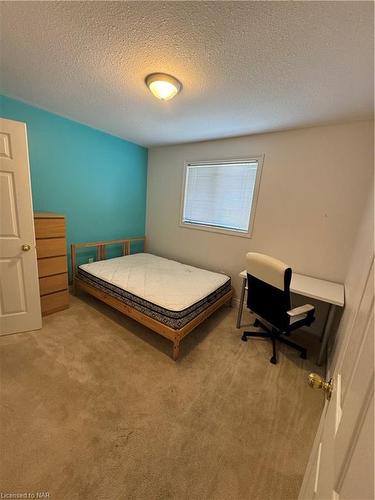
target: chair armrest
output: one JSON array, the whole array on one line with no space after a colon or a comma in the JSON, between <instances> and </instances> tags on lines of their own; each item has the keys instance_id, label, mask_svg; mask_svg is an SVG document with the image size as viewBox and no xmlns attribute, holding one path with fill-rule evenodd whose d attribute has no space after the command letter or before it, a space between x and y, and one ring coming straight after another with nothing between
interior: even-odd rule
<instances>
[{"instance_id":1,"label":"chair armrest","mask_svg":"<svg viewBox=\"0 0 375 500\"><path fill-rule=\"evenodd\" d=\"M305 304L305 305L294 308L291 310L287 311L287 314L291 317L299 316L300 315L305 314L309 314L307 313L313 314L315 310L315 307L309 304Z\"/></svg>"}]
</instances>

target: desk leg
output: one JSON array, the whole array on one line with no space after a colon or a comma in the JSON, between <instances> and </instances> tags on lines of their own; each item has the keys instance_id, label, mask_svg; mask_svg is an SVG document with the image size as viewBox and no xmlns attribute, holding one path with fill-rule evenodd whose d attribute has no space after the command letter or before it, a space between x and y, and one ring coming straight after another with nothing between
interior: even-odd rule
<instances>
[{"instance_id":1,"label":"desk leg","mask_svg":"<svg viewBox=\"0 0 375 500\"><path fill-rule=\"evenodd\" d=\"M335 314L336 308L336 306L332 304L329 307L329 309L326 324L325 324L322 336L321 342L321 346L317 361L317 366L321 366L323 362L323 358L326 352L328 342L329 338L332 333L332 325Z\"/></svg>"},{"instance_id":2,"label":"desk leg","mask_svg":"<svg viewBox=\"0 0 375 500\"><path fill-rule=\"evenodd\" d=\"M246 284L247 279L245 278L243 278L242 286L238 312L237 318L237 322L236 327L240 329L242 316L244 300Z\"/></svg>"}]
</instances>

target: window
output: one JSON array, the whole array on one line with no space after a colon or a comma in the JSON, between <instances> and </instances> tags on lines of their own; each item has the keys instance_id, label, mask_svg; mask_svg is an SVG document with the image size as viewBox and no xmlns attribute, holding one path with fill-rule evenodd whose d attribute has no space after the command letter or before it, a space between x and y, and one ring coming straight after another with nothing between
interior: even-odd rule
<instances>
[{"instance_id":1,"label":"window","mask_svg":"<svg viewBox=\"0 0 375 500\"><path fill-rule=\"evenodd\" d=\"M181 224L186 227L192 227L220 232L230 233L250 237L254 216L255 206L262 164L262 156L250 159L242 160L185 163L184 197L182 205L182 211Z\"/></svg>"}]
</instances>

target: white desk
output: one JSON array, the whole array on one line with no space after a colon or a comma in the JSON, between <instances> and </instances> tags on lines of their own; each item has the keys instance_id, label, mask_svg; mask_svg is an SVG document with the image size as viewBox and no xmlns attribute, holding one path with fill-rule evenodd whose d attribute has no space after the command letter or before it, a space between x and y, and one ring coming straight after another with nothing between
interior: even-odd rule
<instances>
[{"instance_id":1,"label":"white desk","mask_svg":"<svg viewBox=\"0 0 375 500\"><path fill-rule=\"evenodd\" d=\"M343 307L345 302L345 296L344 285L310 277L292 272L290 291L294 293L325 302L330 304L326 321L324 327L321 340L321 346L317 362L318 366L322 364L323 358L332 329L332 325L335 313L337 307ZM237 328L240 328L245 294L247 287L247 271L245 270L238 275L242 278L242 284L239 308L237 319Z\"/></svg>"}]
</instances>

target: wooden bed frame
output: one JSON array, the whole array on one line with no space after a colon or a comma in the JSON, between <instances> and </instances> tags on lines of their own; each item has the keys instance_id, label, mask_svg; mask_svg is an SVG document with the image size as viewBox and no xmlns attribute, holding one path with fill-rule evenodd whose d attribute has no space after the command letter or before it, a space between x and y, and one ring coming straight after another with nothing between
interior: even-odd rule
<instances>
[{"instance_id":1,"label":"wooden bed frame","mask_svg":"<svg viewBox=\"0 0 375 500\"><path fill-rule=\"evenodd\" d=\"M77 273L77 250L85 248L89 248L96 247L96 260L104 260L106 257L106 245L122 245L122 255L130 255L131 247L131 242L142 241L145 246L145 237L138 237L125 239L71 244L71 257L73 284L73 293L80 289L86 292L140 323L173 342L172 359L177 360L179 353L180 343L182 339L224 304L229 303L230 305L233 293L232 289L190 321L183 328L176 330L144 314L132 307L126 304L104 291L91 285L80 279Z\"/></svg>"}]
</instances>

